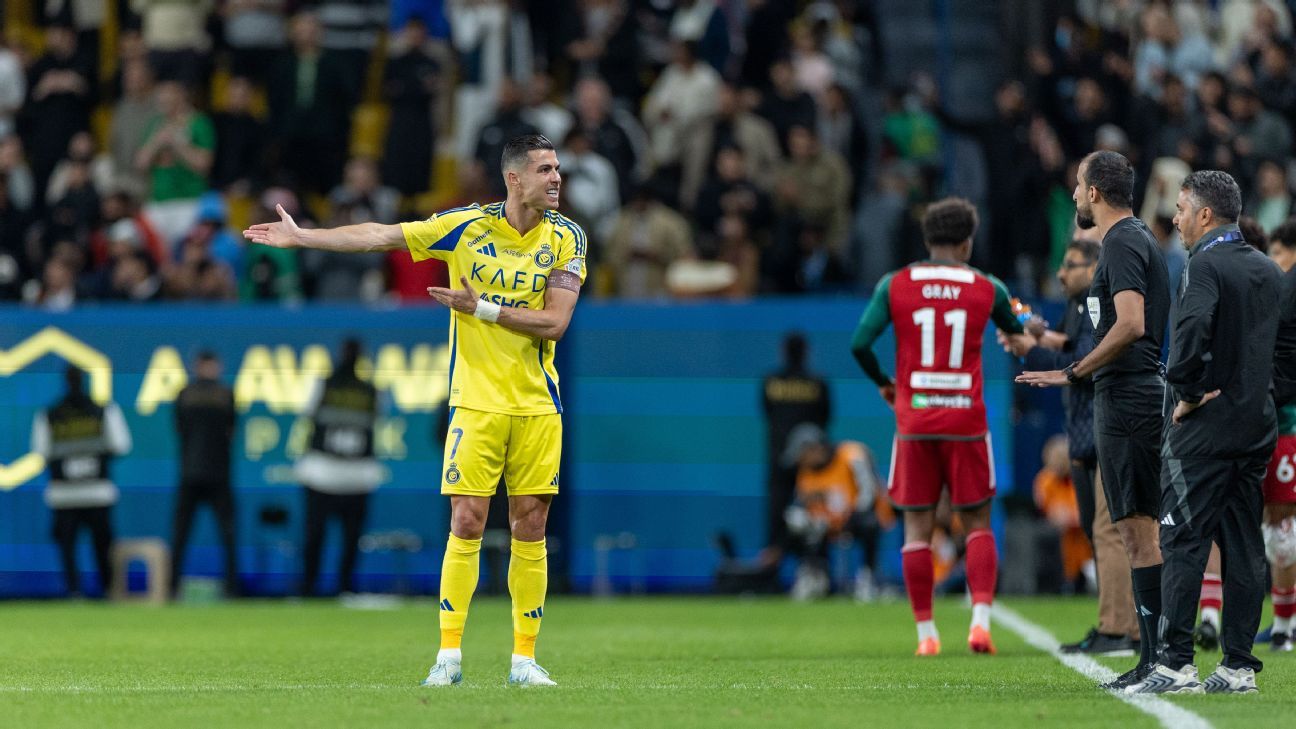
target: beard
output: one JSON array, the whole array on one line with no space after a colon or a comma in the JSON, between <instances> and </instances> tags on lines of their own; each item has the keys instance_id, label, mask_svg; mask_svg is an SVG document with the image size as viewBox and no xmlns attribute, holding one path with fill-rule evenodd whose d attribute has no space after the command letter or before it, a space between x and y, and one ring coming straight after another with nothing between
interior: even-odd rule
<instances>
[{"instance_id":1,"label":"beard","mask_svg":"<svg viewBox=\"0 0 1296 729\"><path fill-rule=\"evenodd\" d=\"M1075 218L1076 226L1083 230L1089 230L1097 226L1091 210L1084 210L1077 207Z\"/></svg>"}]
</instances>

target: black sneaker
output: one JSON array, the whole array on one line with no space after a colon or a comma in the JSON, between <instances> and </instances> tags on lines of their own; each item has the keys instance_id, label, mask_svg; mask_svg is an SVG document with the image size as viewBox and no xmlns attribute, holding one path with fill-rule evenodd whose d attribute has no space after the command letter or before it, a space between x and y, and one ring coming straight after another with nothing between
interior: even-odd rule
<instances>
[{"instance_id":1,"label":"black sneaker","mask_svg":"<svg viewBox=\"0 0 1296 729\"><path fill-rule=\"evenodd\" d=\"M1152 671L1154 664L1139 664L1132 669L1112 680L1106 683L1100 684L1101 689L1112 691L1122 691L1129 686L1139 683L1145 679Z\"/></svg>"},{"instance_id":2,"label":"black sneaker","mask_svg":"<svg viewBox=\"0 0 1296 729\"><path fill-rule=\"evenodd\" d=\"M1198 625L1193 634L1194 641L1198 647L1205 651L1216 651L1219 647L1219 639L1218 628L1212 623L1204 621Z\"/></svg>"},{"instance_id":3,"label":"black sneaker","mask_svg":"<svg viewBox=\"0 0 1296 729\"><path fill-rule=\"evenodd\" d=\"M1091 628L1087 635L1079 642L1060 646L1060 652L1066 654L1082 654L1107 657L1116 657L1131 656L1135 654L1135 642L1127 636L1106 634L1101 633L1095 628Z\"/></svg>"},{"instance_id":4,"label":"black sneaker","mask_svg":"<svg viewBox=\"0 0 1296 729\"><path fill-rule=\"evenodd\" d=\"M1273 632L1270 640L1271 649L1276 652L1292 652L1294 648L1292 637L1289 633Z\"/></svg>"}]
</instances>

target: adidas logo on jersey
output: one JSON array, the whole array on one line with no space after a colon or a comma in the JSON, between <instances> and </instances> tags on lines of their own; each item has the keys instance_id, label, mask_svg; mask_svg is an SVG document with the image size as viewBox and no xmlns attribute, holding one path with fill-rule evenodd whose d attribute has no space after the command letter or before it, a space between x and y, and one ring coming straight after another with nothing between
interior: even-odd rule
<instances>
[{"instance_id":1,"label":"adidas logo on jersey","mask_svg":"<svg viewBox=\"0 0 1296 729\"><path fill-rule=\"evenodd\" d=\"M496 251L493 241L491 241L486 243L483 247L478 250L479 253L491 257L498 257Z\"/></svg>"},{"instance_id":2,"label":"adidas logo on jersey","mask_svg":"<svg viewBox=\"0 0 1296 729\"><path fill-rule=\"evenodd\" d=\"M1177 526L1171 514L1167 514L1164 518L1160 520L1160 524L1168 526Z\"/></svg>"}]
</instances>

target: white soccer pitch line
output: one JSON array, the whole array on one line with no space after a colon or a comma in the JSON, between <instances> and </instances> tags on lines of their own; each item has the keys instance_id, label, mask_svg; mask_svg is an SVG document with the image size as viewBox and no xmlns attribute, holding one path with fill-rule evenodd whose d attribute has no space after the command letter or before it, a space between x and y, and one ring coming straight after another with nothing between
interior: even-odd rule
<instances>
[{"instance_id":1,"label":"white soccer pitch line","mask_svg":"<svg viewBox=\"0 0 1296 729\"><path fill-rule=\"evenodd\" d=\"M1116 672L1083 654L1064 654L1059 651L1059 642L1051 633L1000 602L994 605L994 621L1016 634L1032 646L1053 656L1064 665L1097 683L1109 681L1117 676ZM1150 695L1127 695L1112 690L1111 695L1140 711L1153 717L1166 729L1212 729L1210 722L1197 714L1158 696Z\"/></svg>"}]
</instances>

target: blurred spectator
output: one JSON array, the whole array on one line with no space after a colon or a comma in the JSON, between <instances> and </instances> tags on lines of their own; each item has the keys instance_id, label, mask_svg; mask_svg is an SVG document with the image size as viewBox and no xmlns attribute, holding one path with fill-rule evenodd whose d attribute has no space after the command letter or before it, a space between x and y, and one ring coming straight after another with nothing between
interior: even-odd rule
<instances>
[{"instance_id":1,"label":"blurred spectator","mask_svg":"<svg viewBox=\"0 0 1296 729\"><path fill-rule=\"evenodd\" d=\"M1182 28L1179 20L1186 17L1181 14L1178 20L1162 5L1150 5L1142 13L1140 24L1143 38L1136 47L1133 58L1134 70L1134 93L1159 98L1162 83L1167 75L1177 76L1190 88L1195 88L1200 74L1214 68L1213 50L1198 23Z\"/></svg>"},{"instance_id":2,"label":"blurred spectator","mask_svg":"<svg viewBox=\"0 0 1296 729\"><path fill-rule=\"evenodd\" d=\"M697 197L715 164L720 148L733 147L741 150L749 168L755 170L774 170L781 162L781 148L773 127L768 121L744 108L738 90L730 85L722 85L718 91L716 117L712 123L699 125L689 133L683 141L683 173L681 185L681 202L686 209L693 209L698 202ZM753 181L768 193L773 188L773 178L769 175L762 175Z\"/></svg>"},{"instance_id":3,"label":"blurred spectator","mask_svg":"<svg viewBox=\"0 0 1296 729\"><path fill-rule=\"evenodd\" d=\"M1293 48L1290 40L1273 39L1263 46L1255 76L1255 87L1262 102L1266 107L1275 111L1289 119L1296 113L1296 71L1293 67Z\"/></svg>"},{"instance_id":4,"label":"blurred spectator","mask_svg":"<svg viewBox=\"0 0 1296 729\"><path fill-rule=\"evenodd\" d=\"M577 222L595 242L594 247L598 250L621 204L616 171L608 160L594 151L589 134L577 128L568 134L559 153L562 169L565 214Z\"/></svg>"},{"instance_id":5,"label":"blurred spectator","mask_svg":"<svg viewBox=\"0 0 1296 729\"><path fill-rule=\"evenodd\" d=\"M230 71L233 76L249 78L264 83L278 56L285 49L287 41L287 29L286 12L289 0L224 0L220 10L223 20L223 40L230 50Z\"/></svg>"},{"instance_id":6,"label":"blurred spectator","mask_svg":"<svg viewBox=\"0 0 1296 729\"><path fill-rule=\"evenodd\" d=\"M28 96L21 113L19 128L24 140L37 191L44 191L56 163L64 155L71 137L77 132L89 128L89 118L94 99L90 69L77 53L76 35L68 25L53 25L46 29L45 52L28 70Z\"/></svg>"},{"instance_id":7,"label":"blurred spectator","mask_svg":"<svg viewBox=\"0 0 1296 729\"><path fill-rule=\"evenodd\" d=\"M26 91L26 80L21 59L9 46L8 42L0 35L0 139L16 132L15 118L22 107Z\"/></svg>"},{"instance_id":8,"label":"blurred spectator","mask_svg":"<svg viewBox=\"0 0 1296 729\"><path fill-rule=\"evenodd\" d=\"M306 250L300 255L306 292L311 299L337 302L378 300L384 290L382 269L386 255L381 252L357 254L334 253L317 250ZM397 222L399 195L394 189L382 185L375 162L364 158L354 158L347 164L344 182L329 195L333 218L326 225L333 227L371 222L389 224Z\"/></svg>"},{"instance_id":9,"label":"blurred spectator","mask_svg":"<svg viewBox=\"0 0 1296 729\"><path fill-rule=\"evenodd\" d=\"M16 210L25 213L31 211L37 200L37 189L34 176L24 156L22 142L15 133L0 138L0 173L6 177L7 198Z\"/></svg>"},{"instance_id":10,"label":"blurred spectator","mask_svg":"<svg viewBox=\"0 0 1296 729\"><path fill-rule=\"evenodd\" d=\"M501 170L501 163L503 150L508 141L520 136L540 133L537 129L525 120L522 114L521 91L512 79L506 78L499 83L499 97L493 118L482 127L476 147L475 158L487 169L492 193L502 199L507 192Z\"/></svg>"},{"instance_id":11,"label":"blurred spectator","mask_svg":"<svg viewBox=\"0 0 1296 729\"><path fill-rule=\"evenodd\" d=\"M646 179L651 168L646 134L636 118L628 112L613 107L608 85L598 78L587 77L577 83L573 94L576 116L576 127L591 136L595 152L607 159L618 173L621 197L627 200L631 188L636 182Z\"/></svg>"},{"instance_id":12,"label":"blurred spectator","mask_svg":"<svg viewBox=\"0 0 1296 729\"><path fill-rule=\"evenodd\" d=\"M137 200L124 190L110 193L102 198L99 217L100 225L91 235L90 242L91 265L95 268L101 268L115 255L112 250L115 244L125 242L134 247L139 247L146 251L155 265L161 268L171 261L170 251L146 217L140 212Z\"/></svg>"},{"instance_id":13,"label":"blurred spectator","mask_svg":"<svg viewBox=\"0 0 1296 729\"><path fill-rule=\"evenodd\" d=\"M337 226L373 222L392 225L398 221L400 196L397 190L382 184L377 164L373 160L359 156L347 162L343 182L329 193L329 202L333 209L334 219L332 225Z\"/></svg>"},{"instance_id":14,"label":"blurred spectator","mask_svg":"<svg viewBox=\"0 0 1296 729\"><path fill-rule=\"evenodd\" d=\"M1083 592L1084 577L1082 571L1085 564L1093 558L1092 548L1081 526L1075 490L1071 477L1071 469L1066 437L1058 434L1046 443L1043 453L1043 469L1035 476L1034 495L1036 505L1054 531L1049 542L1059 544L1064 584L1078 592ZM1064 585L1053 585L1058 589Z\"/></svg>"},{"instance_id":15,"label":"blurred spectator","mask_svg":"<svg viewBox=\"0 0 1296 729\"><path fill-rule=\"evenodd\" d=\"M665 274L672 261L694 256L694 248L688 222L676 212L662 203L648 185L641 185L633 194L628 204L620 210L609 236L606 255L606 268L615 277L614 290L616 295L625 298L658 298L666 295Z\"/></svg>"},{"instance_id":16,"label":"blurred spectator","mask_svg":"<svg viewBox=\"0 0 1296 729\"><path fill-rule=\"evenodd\" d=\"M236 515L231 478L231 466L233 443L237 422L233 391L221 381L222 362L214 352L205 350L198 353L194 363L194 378L176 396L174 415L179 448L180 473L172 525L170 590L173 597L178 597L193 517L199 505L206 501L216 520L224 554L225 592L230 598L239 594L235 525Z\"/></svg>"},{"instance_id":17,"label":"blurred spectator","mask_svg":"<svg viewBox=\"0 0 1296 729\"><path fill-rule=\"evenodd\" d=\"M118 260L111 270L111 292L109 298L132 303L139 303L157 301L161 299L161 281L147 254L137 249L128 253Z\"/></svg>"},{"instance_id":18,"label":"blurred spectator","mask_svg":"<svg viewBox=\"0 0 1296 729\"><path fill-rule=\"evenodd\" d=\"M308 448L295 467L297 477L304 486L306 504L305 533L303 546L304 570L300 591L303 596L315 595L327 521L335 517L342 527L341 562L338 571L338 589L344 593L356 592L354 575L360 537L366 520L370 495L384 479L382 466L375 456L375 433L378 417L387 409L373 385L357 375L357 364L362 353L360 341L349 339L343 343L334 372L325 380L318 382L305 411L312 421L312 432Z\"/></svg>"},{"instance_id":19,"label":"blurred spectator","mask_svg":"<svg viewBox=\"0 0 1296 729\"><path fill-rule=\"evenodd\" d=\"M174 297L221 300L234 298L236 283L239 273L244 270L246 256L242 239L234 235L226 226L227 211L222 197L217 192L207 192L200 199L196 222L177 244L174 258L176 265L169 270L167 284L169 294Z\"/></svg>"},{"instance_id":20,"label":"blurred spectator","mask_svg":"<svg viewBox=\"0 0 1296 729\"><path fill-rule=\"evenodd\" d=\"M222 190L230 190L233 194L246 195L264 176L265 156L269 141L267 125L252 113L253 87L249 77L233 76L227 81L222 109L212 115L216 143L211 172L211 187Z\"/></svg>"},{"instance_id":21,"label":"blurred spectator","mask_svg":"<svg viewBox=\"0 0 1296 729\"><path fill-rule=\"evenodd\" d=\"M303 297L297 250L276 248L250 242L245 249L243 269L237 272L240 302L268 302L291 303L299 302ZM253 222L277 219L276 206L280 205L303 227L313 227L313 223L306 219L299 200L293 192L284 188L270 188L263 193L252 219Z\"/></svg>"},{"instance_id":22,"label":"blurred spectator","mask_svg":"<svg viewBox=\"0 0 1296 729\"><path fill-rule=\"evenodd\" d=\"M213 0L187 0L183 3L172 0L130 0L131 8L141 16L144 43L148 50L149 62L159 81L177 81L194 88L205 88L209 63L206 55L210 49L210 39L207 32L207 19L214 6Z\"/></svg>"},{"instance_id":23,"label":"blurred spectator","mask_svg":"<svg viewBox=\"0 0 1296 729\"><path fill-rule=\"evenodd\" d=\"M815 103L812 97L798 87L794 70L789 60L780 58L772 63L769 73L772 87L762 97L756 113L767 120L772 124L784 154L788 152L787 144L788 134L794 125L814 129L817 120Z\"/></svg>"},{"instance_id":24,"label":"blurred spectator","mask_svg":"<svg viewBox=\"0 0 1296 729\"><path fill-rule=\"evenodd\" d=\"M310 12L300 12L292 18L290 26L291 52L282 56L271 74L267 89L272 134L278 145L278 164L297 186L307 191L325 193L338 183L348 150L351 114L357 99L351 91L356 87L351 75L359 70L348 67L342 59L331 52L322 50L320 44L322 30L317 16Z\"/></svg>"},{"instance_id":25,"label":"blurred spectator","mask_svg":"<svg viewBox=\"0 0 1296 729\"><path fill-rule=\"evenodd\" d=\"M85 166L89 173L91 185L96 194L113 187L115 181L111 161L106 155L96 157L94 138L87 130L74 135L70 141L66 157L57 164L51 175L45 194L46 204L52 204L63 197L69 189L69 178L73 166Z\"/></svg>"},{"instance_id":26,"label":"blurred spectator","mask_svg":"<svg viewBox=\"0 0 1296 729\"><path fill-rule=\"evenodd\" d=\"M119 492L110 475L110 466L114 457L131 451L131 437L120 408L113 401L101 405L92 400L85 388L83 371L69 365L64 373L66 392L60 400L35 415L31 431L31 451L44 457L51 473L43 499L53 513L52 536L58 547L69 596L78 597L84 593L76 558L76 542L83 527L90 531L102 594L106 596L113 580L110 550L113 539L111 508L118 502Z\"/></svg>"},{"instance_id":27,"label":"blurred spectator","mask_svg":"<svg viewBox=\"0 0 1296 729\"><path fill-rule=\"evenodd\" d=\"M113 107L112 119L109 132L109 152L112 164L115 187L129 191L133 195L142 198L149 194L151 187L149 179L139 171L135 163L139 150L145 143L149 126L159 112L154 92L152 71L143 59L127 61L122 68L122 96Z\"/></svg>"},{"instance_id":28,"label":"blurred spectator","mask_svg":"<svg viewBox=\"0 0 1296 729\"><path fill-rule=\"evenodd\" d=\"M788 134L789 159L776 173L775 207L778 212L804 222L811 222L823 228L827 248L839 257L846 253L849 200L848 196L851 186L850 174L845 162L838 154L823 149L818 138L810 128L795 125Z\"/></svg>"},{"instance_id":29,"label":"blurred spectator","mask_svg":"<svg viewBox=\"0 0 1296 729\"><path fill-rule=\"evenodd\" d=\"M697 58L707 63L719 74L727 73L730 56L730 41L728 24L724 14L713 0L679 0L670 21L669 35L673 41L692 44Z\"/></svg>"},{"instance_id":30,"label":"blurred spectator","mask_svg":"<svg viewBox=\"0 0 1296 729\"><path fill-rule=\"evenodd\" d=\"M746 219L738 215L725 215L718 222L716 227L715 260L733 266L736 276L734 284L722 293L729 298L749 298L757 294L760 286L760 256L759 247L753 238L751 228Z\"/></svg>"},{"instance_id":31,"label":"blurred spectator","mask_svg":"<svg viewBox=\"0 0 1296 729\"><path fill-rule=\"evenodd\" d=\"M847 91L849 97L863 92L868 77L875 76L882 59L881 46L876 39L877 22L868 3L831 2L827 0L816 0L807 7L803 16L809 27L816 47L821 49L833 66L833 80Z\"/></svg>"},{"instance_id":32,"label":"blurred spectator","mask_svg":"<svg viewBox=\"0 0 1296 729\"><path fill-rule=\"evenodd\" d=\"M672 167L680 164L680 154L686 137L714 117L721 79L715 69L698 60L694 43L685 41L675 43L673 62L662 71L644 99L643 122L649 133L653 160L659 167Z\"/></svg>"},{"instance_id":33,"label":"blurred spectator","mask_svg":"<svg viewBox=\"0 0 1296 729\"><path fill-rule=\"evenodd\" d=\"M210 119L192 107L189 88L179 81L165 81L158 84L157 93L159 113L148 125L144 143L136 156L136 168L150 176L149 216L164 239L170 241L178 237L192 224L197 199L208 188L207 179L212 165L215 142L215 131Z\"/></svg>"},{"instance_id":34,"label":"blurred spectator","mask_svg":"<svg viewBox=\"0 0 1296 729\"><path fill-rule=\"evenodd\" d=\"M785 48L789 25L796 15L796 4L771 0L749 0L745 19L744 36L744 52L739 75L742 87L764 90L770 87L772 67Z\"/></svg>"},{"instance_id":35,"label":"blurred spectator","mask_svg":"<svg viewBox=\"0 0 1296 729\"><path fill-rule=\"evenodd\" d=\"M94 187L91 177L90 163L83 157L68 159L60 180L62 189L58 197L50 201L47 208L45 240L65 239L75 241L79 247L88 249L90 233L97 223L100 205L99 197Z\"/></svg>"},{"instance_id":36,"label":"blurred spectator","mask_svg":"<svg viewBox=\"0 0 1296 729\"><path fill-rule=\"evenodd\" d=\"M348 68L354 69L350 79L352 84L351 97L359 99L372 53L376 47L387 22L388 0L316 0L316 11L323 30L321 45L325 50L335 52Z\"/></svg>"},{"instance_id":37,"label":"blurred spectator","mask_svg":"<svg viewBox=\"0 0 1296 729\"><path fill-rule=\"evenodd\" d=\"M745 156L742 150L736 147L726 147L719 150L715 157L715 175L708 181L698 197L694 217L698 229L706 231L715 231L722 216L735 216L742 219L748 230L767 230L772 220L772 208L769 196L753 182L749 174Z\"/></svg>"},{"instance_id":38,"label":"blurred spectator","mask_svg":"<svg viewBox=\"0 0 1296 729\"><path fill-rule=\"evenodd\" d=\"M77 300L76 284L77 268L71 259L60 256L52 256L44 263L44 272L39 286L34 288L32 302L46 311L57 312L69 311L74 307Z\"/></svg>"},{"instance_id":39,"label":"blurred spectator","mask_svg":"<svg viewBox=\"0 0 1296 729\"><path fill-rule=\"evenodd\" d=\"M1209 122L1212 131L1226 148L1217 154L1216 163L1223 168L1232 168L1241 181L1244 192L1253 188L1260 161L1267 159L1285 159L1292 148L1292 135L1290 125L1279 115L1263 107L1260 98L1253 89L1246 87L1234 87L1229 91L1227 105L1230 119L1223 119L1218 115L1210 117Z\"/></svg>"},{"instance_id":40,"label":"blurred spectator","mask_svg":"<svg viewBox=\"0 0 1296 729\"><path fill-rule=\"evenodd\" d=\"M1273 231L1288 219L1292 209L1292 200L1285 167L1272 159L1260 162L1253 197L1244 208L1253 216L1264 231Z\"/></svg>"},{"instance_id":41,"label":"blurred spectator","mask_svg":"<svg viewBox=\"0 0 1296 729\"><path fill-rule=\"evenodd\" d=\"M426 49L427 31L423 21L412 17L402 27L394 42L394 55L387 61L384 73L383 94L391 109L382 165L382 176L403 195L414 195L429 188L437 132L433 123L433 108L440 93L440 66Z\"/></svg>"},{"instance_id":42,"label":"blurred spectator","mask_svg":"<svg viewBox=\"0 0 1296 729\"><path fill-rule=\"evenodd\" d=\"M1098 129L1112 120L1108 98L1100 83L1095 78L1083 77L1076 82L1073 101L1062 116L1062 125L1058 131L1068 155L1074 158L1080 158L1094 150Z\"/></svg>"},{"instance_id":43,"label":"blurred spectator","mask_svg":"<svg viewBox=\"0 0 1296 729\"><path fill-rule=\"evenodd\" d=\"M834 81L835 70L830 60L821 47L822 36L816 36L805 24L795 24L790 31L792 46L790 58L797 86L817 100L822 101L823 95Z\"/></svg>"},{"instance_id":44,"label":"blurred spectator","mask_svg":"<svg viewBox=\"0 0 1296 729\"><path fill-rule=\"evenodd\" d=\"M551 140L564 140L574 124L574 116L570 111L552 101L553 87L552 78L544 72L536 72L523 90L523 118Z\"/></svg>"},{"instance_id":45,"label":"blurred spectator","mask_svg":"<svg viewBox=\"0 0 1296 729\"><path fill-rule=\"evenodd\" d=\"M638 102L643 90L640 77L641 59L640 40L631 13L630 0L577 0L578 11L570 17L573 25L569 35L574 39L565 46L566 54L574 63L574 78L601 78L607 85L612 96L623 104L632 105Z\"/></svg>"},{"instance_id":46,"label":"blurred spectator","mask_svg":"<svg viewBox=\"0 0 1296 729\"><path fill-rule=\"evenodd\" d=\"M792 291L812 293L824 293L842 290L851 280L850 273L841 255L832 248L829 242L829 230L823 225L815 221L801 225L796 238L797 245L795 266L790 271L791 281L785 280L782 285L785 289L790 282Z\"/></svg>"},{"instance_id":47,"label":"blurred spectator","mask_svg":"<svg viewBox=\"0 0 1296 729\"><path fill-rule=\"evenodd\" d=\"M1156 107L1150 122L1152 133L1148 140L1146 154L1156 157L1169 157L1178 156L1191 162L1196 155L1192 153L1185 154L1185 145L1196 146L1206 133L1204 118L1190 107L1191 98L1185 85L1178 77L1170 76L1165 79L1159 103Z\"/></svg>"},{"instance_id":48,"label":"blurred spectator","mask_svg":"<svg viewBox=\"0 0 1296 729\"><path fill-rule=\"evenodd\" d=\"M894 513L886 502L876 472L873 456L862 443L852 441L832 442L820 426L813 423L803 423L793 428L782 456L784 464L797 466L795 500L785 513L791 552L801 559L791 594L794 599L804 600L826 595L830 586L828 571L829 545L834 541L853 539L864 547L865 563L856 578L856 597L869 601L877 593L874 578L879 564L878 543L882 531L894 524Z\"/></svg>"},{"instance_id":49,"label":"blurred spectator","mask_svg":"<svg viewBox=\"0 0 1296 729\"><path fill-rule=\"evenodd\" d=\"M835 153L847 162L854 187L849 198L853 203L857 198L856 192L867 180L867 168L870 153L868 132L855 108L855 102L845 86L835 83L826 89L819 108L818 135L827 150ZM998 185L997 179L991 173L990 178L996 180L992 190Z\"/></svg>"}]
</instances>

